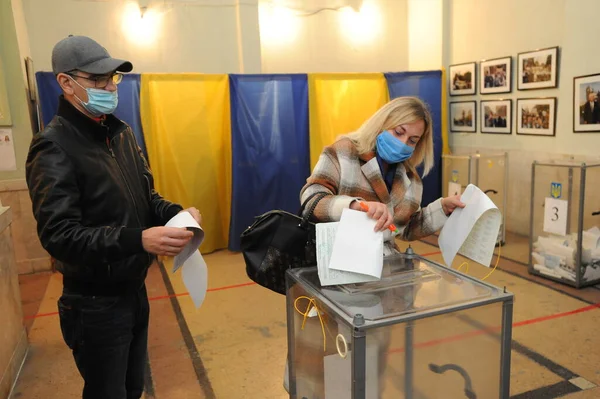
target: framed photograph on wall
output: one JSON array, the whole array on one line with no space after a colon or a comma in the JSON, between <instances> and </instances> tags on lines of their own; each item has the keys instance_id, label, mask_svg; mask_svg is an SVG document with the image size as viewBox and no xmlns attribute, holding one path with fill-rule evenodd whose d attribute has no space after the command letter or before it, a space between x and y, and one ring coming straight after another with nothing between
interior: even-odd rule
<instances>
[{"instance_id":1,"label":"framed photograph on wall","mask_svg":"<svg viewBox=\"0 0 600 399\"><path fill-rule=\"evenodd\" d=\"M508 99L506 100L499 100L481 101L481 132L484 133L512 134L512 100Z\"/></svg>"},{"instance_id":2,"label":"framed photograph on wall","mask_svg":"<svg viewBox=\"0 0 600 399\"><path fill-rule=\"evenodd\" d=\"M527 135L550 136L555 136L556 110L556 97L551 98L539 98L517 99L516 108L517 106L517 134Z\"/></svg>"},{"instance_id":3,"label":"framed photograph on wall","mask_svg":"<svg viewBox=\"0 0 600 399\"><path fill-rule=\"evenodd\" d=\"M5 78L3 70L0 67L0 126L8 126L12 125L11 115L9 105L8 96L5 83Z\"/></svg>"},{"instance_id":4,"label":"framed photograph on wall","mask_svg":"<svg viewBox=\"0 0 600 399\"><path fill-rule=\"evenodd\" d=\"M512 56L488 60L484 60L480 62L479 76L480 88L480 93L483 94L510 93L512 85L511 83L512 61Z\"/></svg>"},{"instance_id":5,"label":"framed photograph on wall","mask_svg":"<svg viewBox=\"0 0 600 399\"><path fill-rule=\"evenodd\" d=\"M459 132L476 133L476 101L463 101L461 102L450 102L450 128L451 132Z\"/></svg>"},{"instance_id":6,"label":"framed photograph on wall","mask_svg":"<svg viewBox=\"0 0 600 399\"><path fill-rule=\"evenodd\" d=\"M26 56L25 61L26 72L27 78L28 92L30 101L35 102L37 99L36 91L35 74L32 58Z\"/></svg>"},{"instance_id":7,"label":"framed photograph on wall","mask_svg":"<svg viewBox=\"0 0 600 399\"><path fill-rule=\"evenodd\" d=\"M453 96L466 95L472 95L476 94L476 63L474 62L454 65L449 65L449 88L450 86L449 94Z\"/></svg>"},{"instance_id":8,"label":"framed photograph on wall","mask_svg":"<svg viewBox=\"0 0 600 399\"><path fill-rule=\"evenodd\" d=\"M559 66L558 55L558 47L551 47L553 48L542 49L518 54L517 59L517 72L518 90L527 90L536 89L553 88L558 86L558 70Z\"/></svg>"},{"instance_id":9,"label":"framed photograph on wall","mask_svg":"<svg viewBox=\"0 0 600 399\"><path fill-rule=\"evenodd\" d=\"M574 84L573 117L574 115L573 126L574 132L600 132L600 73L593 75L580 76L574 78Z\"/></svg>"}]
</instances>

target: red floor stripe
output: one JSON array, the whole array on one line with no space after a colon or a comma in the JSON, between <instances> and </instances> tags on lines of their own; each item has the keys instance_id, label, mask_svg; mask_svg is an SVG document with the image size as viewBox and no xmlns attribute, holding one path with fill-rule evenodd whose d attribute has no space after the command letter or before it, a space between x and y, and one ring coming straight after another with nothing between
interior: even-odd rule
<instances>
[{"instance_id":1,"label":"red floor stripe","mask_svg":"<svg viewBox=\"0 0 600 399\"><path fill-rule=\"evenodd\" d=\"M58 315L58 312L52 312L48 313L39 313L35 315L25 316L24 318L25 320L30 319L34 319L34 318L50 316Z\"/></svg>"},{"instance_id":2,"label":"red floor stripe","mask_svg":"<svg viewBox=\"0 0 600 399\"><path fill-rule=\"evenodd\" d=\"M437 251L435 252L428 253L422 254L421 254L418 256L424 257L436 255L441 254L441 251Z\"/></svg>"}]
</instances>

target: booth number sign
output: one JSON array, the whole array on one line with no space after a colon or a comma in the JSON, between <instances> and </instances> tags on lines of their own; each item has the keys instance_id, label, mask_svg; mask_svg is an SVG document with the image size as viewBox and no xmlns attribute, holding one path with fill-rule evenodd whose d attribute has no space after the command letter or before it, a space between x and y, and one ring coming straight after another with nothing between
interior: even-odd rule
<instances>
[{"instance_id":1,"label":"booth number sign","mask_svg":"<svg viewBox=\"0 0 600 399\"><path fill-rule=\"evenodd\" d=\"M543 228L544 232L565 236L567 233L567 225L568 201L559 199L562 195L562 184L553 182L552 181L550 189L550 197L545 197L544 214L544 224Z\"/></svg>"}]
</instances>

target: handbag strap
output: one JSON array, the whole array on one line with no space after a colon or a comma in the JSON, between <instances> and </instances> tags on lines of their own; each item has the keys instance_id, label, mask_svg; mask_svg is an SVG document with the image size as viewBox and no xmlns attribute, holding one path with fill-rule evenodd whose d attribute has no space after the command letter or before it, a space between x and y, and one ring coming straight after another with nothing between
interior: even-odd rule
<instances>
[{"instance_id":1,"label":"handbag strap","mask_svg":"<svg viewBox=\"0 0 600 399\"><path fill-rule=\"evenodd\" d=\"M313 214L316 207L321 199L328 195L327 193L323 192L317 192L309 196L303 203L298 214L299 217L302 217L302 226L306 225L306 224ZM302 215L306 206L312 198L314 198L317 197L315 201L311 205L307 214L303 217Z\"/></svg>"}]
</instances>

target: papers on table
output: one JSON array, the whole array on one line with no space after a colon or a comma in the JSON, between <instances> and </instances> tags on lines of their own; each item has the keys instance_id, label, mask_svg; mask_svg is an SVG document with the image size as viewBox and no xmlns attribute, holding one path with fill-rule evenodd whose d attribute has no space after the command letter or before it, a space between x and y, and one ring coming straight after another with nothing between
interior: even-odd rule
<instances>
[{"instance_id":1,"label":"papers on table","mask_svg":"<svg viewBox=\"0 0 600 399\"><path fill-rule=\"evenodd\" d=\"M182 268L182 275L183 281L196 307L200 307L205 297L207 289L207 266L198 249L204 238L204 232L200 226L189 212L181 212L171 219L165 226L170 227L185 228L193 232L194 236L182 251L174 259L174 265L172 271L174 273L180 268Z\"/></svg>"},{"instance_id":2,"label":"papers on table","mask_svg":"<svg viewBox=\"0 0 600 399\"><path fill-rule=\"evenodd\" d=\"M450 267L457 253L473 260L487 267L490 266L502 219L500 211L486 194L470 183L461 196L461 201L466 204L465 208L459 208L455 209L441 230L438 242L446 265Z\"/></svg>"},{"instance_id":3,"label":"papers on table","mask_svg":"<svg viewBox=\"0 0 600 399\"><path fill-rule=\"evenodd\" d=\"M380 280L383 267L383 232L374 232L376 221L369 218L366 213L344 208L340 222L326 223L320 223L316 225L316 236L317 262L319 278L323 286L374 281Z\"/></svg>"}]
</instances>

